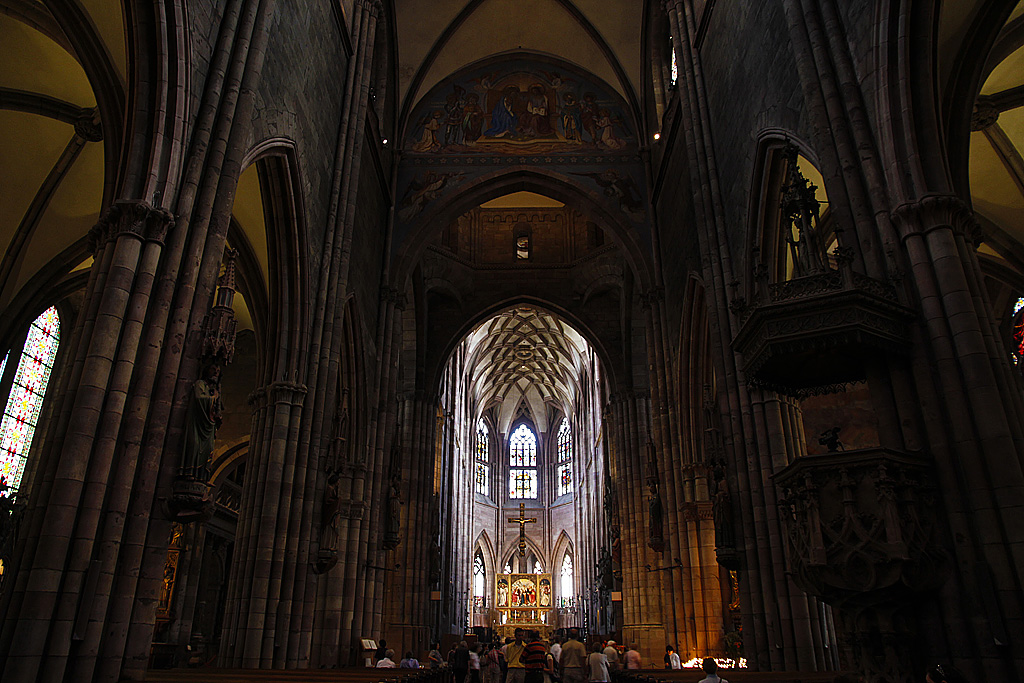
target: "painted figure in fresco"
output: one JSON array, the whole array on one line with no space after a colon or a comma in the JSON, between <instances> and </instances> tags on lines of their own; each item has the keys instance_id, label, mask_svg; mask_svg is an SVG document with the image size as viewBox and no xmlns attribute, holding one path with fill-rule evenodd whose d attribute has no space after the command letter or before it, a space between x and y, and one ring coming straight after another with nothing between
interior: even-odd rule
<instances>
[{"instance_id":1,"label":"painted figure in fresco","mask_svg":"<svg viewBox=\"0 0 1024 683\"><path fill-rule=\"evenodd\" d=\"M464 172L440 173L432 171L427 171L420 176L412 180L400 205L399 216L403 221L408 221L417 216L427 204L438 198L447 185L454 179L463 176Z\"/></svg>"},{"instance_id":2,"label":"painted figure in fresco","mask_svg":"<svg viewBox=\"0 0 1024 683\"><path fill-rule=\"evenodd\" d=\"M614 130L614 123L607 109L601 109L598 114L595 124L599 131L597 143L600 148L608 150L618 150L625 147L627 144L616 136Z\"/></svg>"},{"instance_id":3,"label":"painted figure in fresco","mask_svg":"<svg viewBox=\"0 0 1024 683\"><path fill-rule=\"evenodd\" d=\"M497 588L498 598L498 606L507 606L509 594L508 585L507 581L504 579L499 579Z\"/></svg>"},{"instance_id":4,"label":"painted figure in fresco","mask_svg":"<svg viewBox=\"0 0 1024 683\"><path fill-rule=\"evenodd\" d=\"M475 93L470 93L466 99L466 103L463 110L463 138L466 144L473 144L481 137L484 117L484 111L479 102L479 95Z\"/></svg>"},{"instance_id":5,"label":"painted figure in fresco","mask_svg":"<svg viewBox=\"0 0 1024 683\"><path fill-rule=\"evenodd\" d=\"M581 108L574 94L568 92L565 96L562 108L562 118L563 134L566 141L573 144L579 144L583 143L582 130Z\"/></svg>"},{"instance_id":6,"label":"painted figure in fresco","mask_svg":"<svg viewBox=\"0 0 1024 683\"><path fill-rule=\"evenodd\" d=\"M546 579L541 580L540 606L545 607L550 606L551 602L551 589L550 582Z\"/></svg>"},{"instance_id":7,"label":"painted figure in fresco","mask_svg":"<svg viewBox=\"0 0 1024 683\"><path fill-rule=\"evenodd\" d=\"M455 85L453 93L449 94L446 99L445 110L446 114L445 135L445 146L450 146L460 144L462 140L462 129L464 109L464 100L463 98L465 91L461 86Z\"/></svg>"},{"instance_id":8,"label":"painted figure in fresco","mask_svg":"<svg viewBox=\"0 0 1024 683\"><path fill-rule=\"evenodd\" d=\"M515 111L516 100L519 92L517 87L509 87L502 98L495 106L491 115L491 126L483 135L494 138L513 137L517 133L518 117Z\"/></svg>"},{"instance_id":9,"label":"painted figure in fresco","mask_svg":"<svg viewBox=\"0 0 1024 683\"><path fill-rule=\"evenodd\" d=\"M529 92L526 98L526 111L520 116L519 125L519 131L525 139L548 136L554 132L550 124L548 109L548 102L542 85L536 84L530 86Z\"/></svg>"},{"instance_id":10,"label":"painted figure in fresco","mask_svg":"<svg viewBox=\"0 0 1024 683\"><path fill-rule=\"evenodd\" d=\"M616 199L622 209L628 213L634 218L640 218L643 214L642 206L638 198L639 193L632 178L628 176L623 176L613 169L609 169L598 173L573 173L573 175L591 177L604 191L605 196Z\"/></svg>"},{"instance_id":11,"label":"painted figure in fresco","mask_svg":"<svg viewBox=\"0 0 1024 683\"><path fill-rule=\"evenodd\" d=\"M413 151L422 153L438 151L441 146L437 139L436 135L441 126L441 121L442 113L439 111L435 111L431 118L421 121L422 127L421 139L412 147Z\"/></svg>"},{"instance_id":12,"label":"painted figure in fresco","mask_svg":"<svg viewBox=\"0 0 1024 683\"><path fill-rule=\"evenodd\" d=\"M592 143L597 144L599 139L598 130L596 123L599 111L594 93L588 91L584 96L581 106L581 122L583 129L589 134Z\"/></svg>"}]
</instances>

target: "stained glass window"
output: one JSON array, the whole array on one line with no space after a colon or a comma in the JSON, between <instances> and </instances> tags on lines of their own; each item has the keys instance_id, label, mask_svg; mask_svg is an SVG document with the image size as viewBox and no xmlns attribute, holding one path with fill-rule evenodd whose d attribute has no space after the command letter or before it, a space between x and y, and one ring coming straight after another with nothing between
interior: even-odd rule
<instances>
[{"instance_id":1,"label":"stained glass window","mask_svg":"<svg viewBox=\"0 0 1024 683\"><path fill-rule=\"evenodd\" d=\"M572 483L571 461L572 453L572 436L568 421L563 418L557 436L557 469L558 495L561 496L567 494L571 491Z\"/></svg>"},{"instance_id":2,"label":"stained glass window","mask_svg":"<svg viewBox=\"0 0 1024 683\"><path fill-rule=\"evenodd\" d=\"M670 66L671 74L671 81L670 85L673 87L677 84L678 78L678 66L676 50L672 46L671 53L671 62Z\"/></svg>"},{"instance_id":3,"label":"stained glass window","mask_svg":"<svg viewBox=\"0 0 1024 683\"><path fill-rule=\"evenodd\" d=\"M1013 309L1013 314L1011 324L1011 333L1012 337L1011 350L1011 358L1014 364L1020 364L1022 358L1024 358L1024 297L1020 297L1016 302Z\"/></svg>"},{"instance_id":4,"label":"stained glass window","mask_svg":"<svg viewBox=\"0 0 1024 683\"><path fill-rule=\"evenodd\" d=\"M59 343L60 323L56 308L51 307L32 323L21 356L0 426L0 475L11 489L3 495L14 495L20 487L29 451ZM5 369L7 357L3 364Z\"/></svg>"},{"instance_id":5,"label":"stained glass window","mask_svg":"<svg viewBox=\"0 0 1024 683\"><path fill-rule=\"evenodd\" d=\"M573 564L571 555L567 552L564 556L560 572L560 586L559 607L568 607L572 606L573 590Z\"/></svg>"},{"instance_id":6,"label":"stained glass window","mask_svg":"<svg viewBox=\"0 0 1024 683\"><path fill-rule=\"evenodd\" d=\"M489 442L488 429L484 421L478 421L476 452L475 473L475 479L476 491L485 496L489 496L490 457L489 450Z\"/></svg>"},{"instance_id":7,"label":"stained glass window","mask_svg":"<svg viewBox=\"0 0 1024 683\"><path fill-rule=\"evenodd\" d=\"M510 438L510 498L537 498L537 441L534 432L525 424L520 424L514 431Z\"/></svg>"}]
</instances>

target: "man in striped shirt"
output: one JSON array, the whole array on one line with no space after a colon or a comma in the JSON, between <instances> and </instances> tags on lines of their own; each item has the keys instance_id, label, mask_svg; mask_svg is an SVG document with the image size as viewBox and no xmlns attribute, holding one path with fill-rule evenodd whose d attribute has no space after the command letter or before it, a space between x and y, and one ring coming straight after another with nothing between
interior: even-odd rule
<instances>
[{"instance_id":1,"label":"man in striped shirt","mask_svg":"<svg viewBox=\"0 0 1024 683\"><path fill-rule=\"evenodd\" d=\"M541 639L538 631L531 631L529 635L529 642L525 647L523 655L524 664L526 669L525 678L525 683L543 683L544 679L544 671L547 653L547 647Z\"/></svg>"}]
</instances>

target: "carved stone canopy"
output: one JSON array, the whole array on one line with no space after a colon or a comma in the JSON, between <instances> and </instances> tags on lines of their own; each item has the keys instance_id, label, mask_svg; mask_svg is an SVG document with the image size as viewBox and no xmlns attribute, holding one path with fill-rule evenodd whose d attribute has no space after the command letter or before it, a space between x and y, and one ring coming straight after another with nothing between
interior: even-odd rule
<instances>
[{"instance_id":1,"label":"carved stone canopy","mask_svg":"<svg viewBox=\"0 0 1024 683\"><path fill-rule=\"evenodd\" d=\"M880 353L906 353L909 347L909 323L913 313L900 303L892 286L851 270L847 263L837 270L772 284L767 287L764 297L740 312L742 325L732 345L744 358L744 370L752 384L797 396L828 392L834 387L865 378L864 359Z\"/></svg>"}]
</instances>

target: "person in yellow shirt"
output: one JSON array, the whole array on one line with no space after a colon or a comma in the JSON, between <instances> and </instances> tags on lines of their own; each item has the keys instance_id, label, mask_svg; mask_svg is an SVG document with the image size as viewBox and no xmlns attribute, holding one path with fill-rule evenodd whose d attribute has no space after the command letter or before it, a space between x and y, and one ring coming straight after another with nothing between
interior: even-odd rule
<instances>
[{"instance_id":1,"label":"person in yellow shirt","mask_svg":"<svg viewBox=\"0 0 1024 683\"><path fill-rule=\"evenodd\" d=\"M505 683L525 683L525 662L523 659L523 654L525 649L523 629L517 628L514 633L515 641L504 646L504 655L508 666Z\"/></svg>"}]
</instances>

